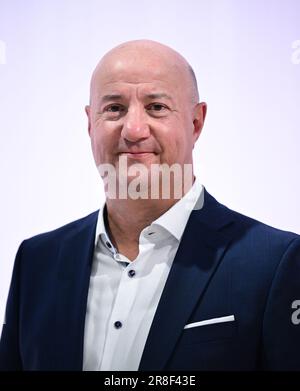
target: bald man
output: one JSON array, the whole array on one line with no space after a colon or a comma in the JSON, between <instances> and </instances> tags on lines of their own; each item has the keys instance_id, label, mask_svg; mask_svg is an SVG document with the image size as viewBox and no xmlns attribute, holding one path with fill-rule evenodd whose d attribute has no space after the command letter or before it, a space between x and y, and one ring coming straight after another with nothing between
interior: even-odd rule
<instances>
[{"instance_id":1,"label":"bald man","mask_svg":"<svg viewBox=\"0 0 300 391\"><path fill-rule=\"evenodd\" d=\"M0 368L7 370L227 370L300 370L300 332L300 237L293 233L280 231L229 209L213 198L194 175L192 151L204 125L207 105L199 100L196 78L191 67L179 53L158 42L139 40L124 43L113 49L102 58L91 77L90 102L86 109L91 146L96 165L103 180L106 198L98 211L58 229L26 240L20 246L16 257L0 345Z\"/></svg>"}]
</instances>

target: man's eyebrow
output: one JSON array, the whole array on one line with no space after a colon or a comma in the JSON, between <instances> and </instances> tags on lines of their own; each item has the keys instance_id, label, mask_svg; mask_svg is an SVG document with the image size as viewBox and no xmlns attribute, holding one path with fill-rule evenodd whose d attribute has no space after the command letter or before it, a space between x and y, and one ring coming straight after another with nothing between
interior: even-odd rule
<instances>
[{"instance_id":1,"label":"man's eyebrow","mask_svg":"<svg viewBox=\"0 0 300 391\"><path fill-rule=\"evenodd\" d=\"M158 99L165 98L172 101L173 100L171 96L167 94L162 92L163 93L158 92L160 93L154 93L146 94L146 97L150 99Z\"/></svg>"},{"instance_id":2,"label":"man's eyebrow","mask_svg":"<svg viewBox=\"0 0 300 391\"><path fill-rule=\"evenodd\" d=\"M101 97L101 102L105 102L115 100L119 100L123 98L123 95L119 94L108 94Z\"/></svg>"},{"instance_id":3,"label":"man's eyebrow","mask_svg":"<svg viewBox=\"0 0 300 391\"><path fill-rule=\"evenodd\" d=\"M171 101L173 100L171 96L163 92L156 92L158 93L153 93L145 94L145 97L149 99L158 99L165 98ZM116 100L120 100L124 98L125 97L121 94L109 94L102 96L101 99L100 98L101 102L106 102Z\"/></svg>"}]
</instances>

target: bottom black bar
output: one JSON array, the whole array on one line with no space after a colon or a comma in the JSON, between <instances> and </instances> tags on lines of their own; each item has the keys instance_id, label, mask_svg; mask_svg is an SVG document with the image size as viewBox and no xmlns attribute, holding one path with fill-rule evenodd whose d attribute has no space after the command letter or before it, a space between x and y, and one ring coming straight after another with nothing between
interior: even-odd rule
<instances>
[{"instance_id":1,"label":"bottom black bar","mask_svg":"<svg viewBox=\"0 0 300 391\"><path fill-rule=\"evenodd\" d=\"M121 389L155 389L156 387L163 388L191 389L198 390L208 385L218 386L222 387L227 385L234 386L279 386L296 385L300 386L300 372L0 372L0 385L12 385L45 386L57 386L65 384L69 386L96 386L102 389Z\"/></svg>"}]
</instances>

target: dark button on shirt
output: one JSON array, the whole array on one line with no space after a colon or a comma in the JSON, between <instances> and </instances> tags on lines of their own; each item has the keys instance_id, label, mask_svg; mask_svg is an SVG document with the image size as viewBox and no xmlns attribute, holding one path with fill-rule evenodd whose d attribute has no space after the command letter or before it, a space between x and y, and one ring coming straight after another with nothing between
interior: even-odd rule
<instances>
[{"instance_id":1,"label":"dark button on shirt","mask_svg":"<svg viewBox=\"0 0 300 391\"><path fill-rule=\"evenodd\" d=\"M129 270L128 275L130 277L134 277L136 273L134 270Z\"/></svg>"}]
</instances>

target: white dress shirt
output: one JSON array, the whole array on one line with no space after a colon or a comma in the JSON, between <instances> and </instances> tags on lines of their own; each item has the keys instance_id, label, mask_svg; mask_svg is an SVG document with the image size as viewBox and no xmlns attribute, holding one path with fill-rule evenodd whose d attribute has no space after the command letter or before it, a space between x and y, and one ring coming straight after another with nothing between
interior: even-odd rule
<instances>
[{"instance_id":1,"label":"white dress shirt","mask_svg":"<svg viewBox=\"0 0 300 391\"><path fill-rule=\"evenodd\" d=\"M203 187L196 178L191 189L166 212L141 231L139 239L139 252L137 257L132 261L117 251L106 232L103 213L105 209L105 202L99 212L96 230L94 255L90 281L85 322L83 370L106 371L138 370L139 365L151 325L164 287L183 233L192 209L199 209L203 206L204 196Z\"/></svg>"}]
</instances>

